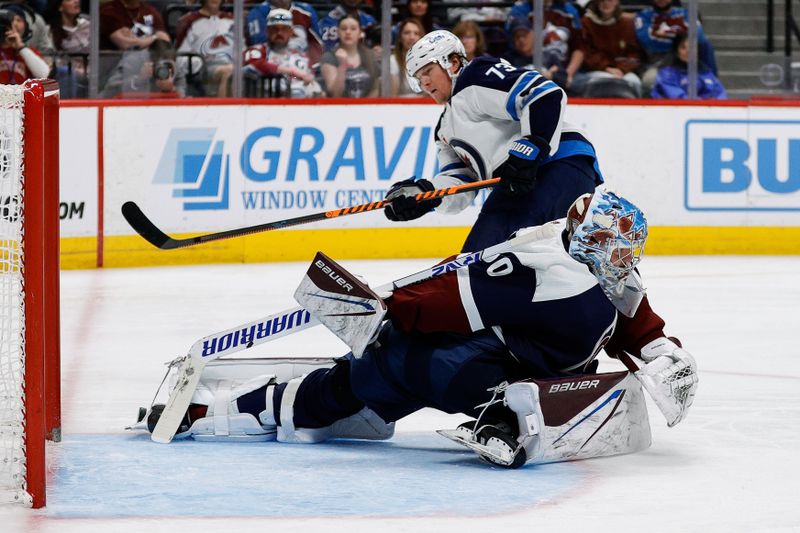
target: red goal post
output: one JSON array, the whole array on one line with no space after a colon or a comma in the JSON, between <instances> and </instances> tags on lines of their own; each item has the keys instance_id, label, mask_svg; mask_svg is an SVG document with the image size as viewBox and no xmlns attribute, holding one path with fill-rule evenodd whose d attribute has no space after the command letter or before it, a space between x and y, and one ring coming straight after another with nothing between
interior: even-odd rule
<instances>
[{"instance_id":1,"label":"red goal post","mask_svg":"<svg viewBox=\"0 0 800 533\"><path fill-rule=\"evenodd\" d=\"M45 506L47 465L45 439L59 441L61 437L60 384L59 271L59 96L57 83L50 80L29 80L24 85L0 86L0 455L0 502L14 502L37 507Z\"/></svg>"}]
</instances>

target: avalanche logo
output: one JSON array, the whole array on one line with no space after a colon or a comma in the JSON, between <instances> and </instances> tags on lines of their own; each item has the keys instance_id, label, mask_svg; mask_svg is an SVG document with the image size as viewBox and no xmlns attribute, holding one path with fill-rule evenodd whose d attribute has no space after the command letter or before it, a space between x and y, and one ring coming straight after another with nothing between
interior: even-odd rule
<instances>
[{"instance_id":1,"label":"avalanche logo","mask_svg":"<svg viewBox=\"0 0 800 533\"><path fill-rule=\"evenodd\" d=\"M229 155L224 154L224 140L214 140L216 128L174 128L170 132L153 179L153 183L169 185L172 189L172 197L182 199L184 211L203 210L216 210L229 209Z\"/></svg>"}]
</instances>

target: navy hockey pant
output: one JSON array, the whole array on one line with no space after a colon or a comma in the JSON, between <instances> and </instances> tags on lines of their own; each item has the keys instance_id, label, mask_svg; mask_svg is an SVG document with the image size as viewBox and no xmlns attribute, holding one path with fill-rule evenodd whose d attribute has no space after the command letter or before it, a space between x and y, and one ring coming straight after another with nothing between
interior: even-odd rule
<instances>
[{"instance_id":1,"label":"navy hockey pant","mask_svg":"<svg viewBox=\"0 0 800 533\"><path fill-rule=\"evenodd\" d=\"M454 334L408 334L398 331L387 321L377 343L369 347L361 359L355 359L351 354L339 361L333 368L317 370L307 375L298 389L294 405L294 422L297 427L317 428L326 426L357 412L366 405L387 422L396 421L424 407L431 407L450 413L460 412L475 417L480 413L477 406L491 399L491 393L486 390L505 381L516 381L525 377L523 369L508 352L507 348L490 332L486 331L466 336ZM274 396L273 408L279 413L283 385L279 385Z\"/></svg>"},{"instance_id":2,"label":"navy hockey pant","mask_svg":"<svg viewBox=\"0 0 800 533\"><path fill-rule=\"evenodd\" d=\"M602 178L597 172L595 159L587 156L574 156L553 161L541 166L537 174L534 187L529 193L513 195L497 189L489 195L479 215L462 248L462 252L477 251L506 240L519 228L536 226L565 217L570 206L582 194L593 192L596 186L602 183Z\"/></svg>"}]
</instances>

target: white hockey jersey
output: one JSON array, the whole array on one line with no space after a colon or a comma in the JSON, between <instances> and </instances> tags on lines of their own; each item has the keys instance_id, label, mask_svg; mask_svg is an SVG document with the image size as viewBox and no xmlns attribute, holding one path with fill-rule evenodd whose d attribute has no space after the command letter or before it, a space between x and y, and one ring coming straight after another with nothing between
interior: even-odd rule
<instances>
[{"instance_id":1,"label":"white hockey jersey","mask_svg":"<svg viewBox=\"0 0 800 533\"><path fill-rule=\"evenodd\" d=\"M441 116L435 133L438 152L439 173L431 180L438 189L492 178L495 170L507 159L510 145L520 138L529 136L537 138L550 146L549 156L543 163L575 155L596 156L593 147L579 129L564 122L563 118L567 97L561 88L535 70L519 69L500 59L484 56L469 62L455 80L452 95ZM458 212L470 205L476 193L468 193L444 198L437 212Z\"/></svg>"}]
</instances>

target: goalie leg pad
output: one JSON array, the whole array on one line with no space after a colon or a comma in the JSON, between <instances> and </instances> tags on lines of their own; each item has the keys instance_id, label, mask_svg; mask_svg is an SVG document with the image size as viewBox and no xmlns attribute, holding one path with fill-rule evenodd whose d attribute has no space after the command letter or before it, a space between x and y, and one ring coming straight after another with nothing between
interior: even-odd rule
<instances>
[{"instance_id":1,"label":"goalie leg pad","mask_svg":"<svg viewBox=\"0 0 800 533\"><path fill-rule=\"evenodd\" d=\"M236 400L244 395L266 386L275 380L275 375L261 375L237 386L235 381L226 379L216 380L202 380L192 399L192 403L209 406L205 416L193 422L187 433L177 434L176 438L191 437L199 441L233 440L246 441L263 441L275 439L276 430L274 426L264 426L252 415L248 413L239 413Z\"/></svg>"},{"instance_id":2,"label":"goalie leg pad","mask_svg":"<svg viewBox=\"0 0 800 533\"><path fill-rule=\"evenodd\" d=\"M503 403L515 413L518 426L515 430L504 429L500 426L483 426L480 417L473 426L489 428L491 433L480 430L474 433L467 430L439 431L442 435L473 450L484 460L503 467L515 468L527 463L538 464L630 453L646 449L652 443L644 398L639 381L629 371L552 380L528 380L505 386Z\"/></svg>"},{"instance_id":3,"label":"goalie leg pad","mask_svg":"<svg viewBox=\"0 0 800 533\"><path fill-rule=\"evenodd\" d=\"M192 398L187 422L183 431L177 434L176 438L193 438L197 440L227 440L252 441L275 440L277 431L275 419L267 418L263 412L260 417L239 410L239 399L264 388L263 402L268 405L276 381L286 381L314 370L334 366L333 358L272 358L260 359L215 360L206 365ZM191 415L199 410L197 406L205 406L204 416L195 420ZM145 423L141 421L131 429L146 429Z\"/></svg>"},{"instance_id":4,"label":"goalie leg pad","mask_svg":"<svg viewBox=\"0 0 800 533\"><path fill-rule=\"evenodd\" d=\"M644 396L639 382L630 372L616 372L553 380L532 380L511 384L506 391L505 403L517 414L520 435L518 439L526 451L528 463L544 463L616 455L640 451L650 446L651 436Z\"/></svg>"}]
</instances>

